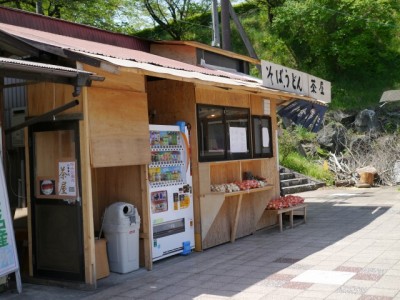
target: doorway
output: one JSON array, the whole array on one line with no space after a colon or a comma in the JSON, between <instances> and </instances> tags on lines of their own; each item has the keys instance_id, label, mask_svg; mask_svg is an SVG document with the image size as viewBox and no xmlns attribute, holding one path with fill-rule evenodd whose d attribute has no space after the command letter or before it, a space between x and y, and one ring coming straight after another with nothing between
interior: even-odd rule
<instances>
[{"instance_id":1,"label":"doorway","mask_svg":"<svg viewBox=\"0 0 400 300\"><path fill-rule=\"evenodd\" d=\"M32 223L32 253L34 277L76 281L84 281L84 258L82 224L82 211L80 162L79 149L79 121L63 121L61 122L53 122L39 123L29 127L29 142L30 180Z\"/></svg>"}]
</instances>

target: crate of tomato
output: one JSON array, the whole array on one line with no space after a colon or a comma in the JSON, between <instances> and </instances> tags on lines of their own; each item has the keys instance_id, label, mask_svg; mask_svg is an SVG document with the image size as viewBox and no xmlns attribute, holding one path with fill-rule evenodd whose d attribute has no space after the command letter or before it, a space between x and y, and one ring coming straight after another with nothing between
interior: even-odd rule
<instances>
[{"instance_id":1,"label":"crate of tomato","mask_svg":"<svg viewBox=\"0 0 400 300\"><path fill-rule=\"evenodd\" d=\"M276 210L284 208L293 207L298 205L304 203L304 198L300 197L301 196L290 195L286 195L270 201L267 206L267 209L274 210Z\"/></svg>"}]
</instances>

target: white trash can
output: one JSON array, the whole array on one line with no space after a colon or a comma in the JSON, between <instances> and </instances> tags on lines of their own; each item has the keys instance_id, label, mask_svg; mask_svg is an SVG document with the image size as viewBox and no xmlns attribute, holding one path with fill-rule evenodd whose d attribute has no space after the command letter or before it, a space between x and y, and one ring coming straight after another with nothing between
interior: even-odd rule
<instances>
[{"instance_id":1,"label":"white trash can","mask_svg":"<svg viewBox=\"0 0 400 300\"><path fill-rule=\"evenodd\" d=\"M110 271L118 273L127 273L139 269L139 240L140 218L136 209L132 204L121 202L115 202L106 209L103 220L103 228L105 237L107 241L107 251Z\"/></svg>"}]
</instances>

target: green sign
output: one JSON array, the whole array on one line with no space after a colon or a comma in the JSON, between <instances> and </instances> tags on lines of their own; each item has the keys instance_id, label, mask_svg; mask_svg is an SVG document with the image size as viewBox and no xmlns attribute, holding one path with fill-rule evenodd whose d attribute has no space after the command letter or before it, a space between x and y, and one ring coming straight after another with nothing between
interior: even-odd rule
<instances>
[{"instance_id":1,"label":"green sign","mask_svg":"<svg viewBox=\"0 0 400 300\"><path fill-rule=\"evenodd\" d=\"M19 265L14 236L12 218L11 218L9 202L4 173L3 166L1 159L0 160L0 277L15 272L16 274L18 292L21 292L21 282L19 270Z\"/></svg>"}]
</instances>

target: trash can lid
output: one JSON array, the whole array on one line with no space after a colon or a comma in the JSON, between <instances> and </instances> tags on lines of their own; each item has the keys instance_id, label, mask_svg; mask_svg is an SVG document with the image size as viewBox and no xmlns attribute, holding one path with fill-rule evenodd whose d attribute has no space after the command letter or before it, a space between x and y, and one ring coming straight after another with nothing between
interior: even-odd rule
<instances>
[{"instance_id":1,"label":"trash can lid","mask_svg":"<svg viewBox=\"0 0 400 300\"><path fill-rule=\"evenodd\" d=\"M104 224L113 224L117 225L122 224L128 224L136 223L137 215L137 209L132 204L123 202L117 202L112 204L108 207L107 208L104 214L103 221Z\"/></svg>"}]
</instances>

